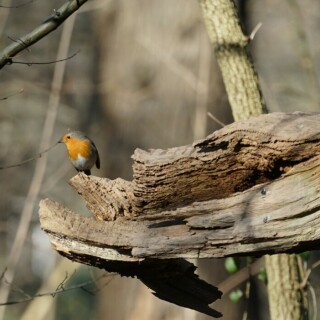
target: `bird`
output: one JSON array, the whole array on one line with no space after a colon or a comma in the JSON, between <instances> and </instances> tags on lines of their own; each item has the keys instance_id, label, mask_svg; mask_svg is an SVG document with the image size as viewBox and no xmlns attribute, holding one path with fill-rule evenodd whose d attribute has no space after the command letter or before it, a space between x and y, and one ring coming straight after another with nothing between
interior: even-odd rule
<instances>
[{"instance_id":1,"label":"bird","mask_svg":"<svg viewBox=\"0 0 320 320\"><path fill-rule=\"evenodd\" d=\"M68 155L73 165L78 172L83 172L87 175L91 175L91 169L95 164L98 169L100 169L100 159L98 151L93 141L82 132L80 131L71 131L62 136L58 142L59 143L64 143L67 149Z\"/></svg>"}]
</instances>

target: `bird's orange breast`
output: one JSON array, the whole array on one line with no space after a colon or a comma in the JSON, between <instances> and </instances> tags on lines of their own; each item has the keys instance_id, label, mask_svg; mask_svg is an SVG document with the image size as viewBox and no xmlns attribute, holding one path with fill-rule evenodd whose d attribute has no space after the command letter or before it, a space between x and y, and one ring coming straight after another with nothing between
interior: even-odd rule
<instances>
[{"instance_id":1,"label":"bird's orange breast","mask_svg":"<svg viewBox=\"0 0 320 320\"><path fill-rule=\"evenodd\" d=\"M90 157L91 153L90 141L86 139L85 140L81 140L74 138L70 138L66 143L69 156L71 160L77 160L78 156L79 155L80 155L85 158L86 158Z\"/></svg>"}]
</instances>

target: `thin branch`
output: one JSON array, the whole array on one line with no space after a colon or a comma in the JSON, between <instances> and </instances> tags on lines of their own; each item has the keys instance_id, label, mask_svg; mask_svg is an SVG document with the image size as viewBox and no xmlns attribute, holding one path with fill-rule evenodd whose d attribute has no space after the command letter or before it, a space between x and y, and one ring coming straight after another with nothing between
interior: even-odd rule
<instances>
[{"instance_id":1,"label":"thin branch","mask_svg":"<svg viewBox=\"0 0 320 320\"><path fill-rule=\"evenodd\" d=\"M10 36L8 36L8 40L9 38L12 42L17 43L25 44L26 45L21 39L15 39ZM30 52L32 51L28 48L25 49L29 52Z\"/></svg>"},{"instance_id":2,"label":"thin branch","mask_svg":"<svg viewBox=\"0 0 320 320\"><path fill-rule=\"evenodd\" d=\"M80 288L81 290L90 295L94 296L96 294L97 290L93 291L95 290L90 290L86 288L84 286Z\"/></svg>"},{"instance_id":3,"label":"thin branch","mask_svg":"<svg viewBox=\"0 0 320 320\"><path fill-rule=\"evenodd\" d=\"M259 30L261 28L262 24L260 21L256 26L251 33L249 37L249 40L252 41Z\"/></svg>"},{"instance_id":4,"label":"thin branch","mask_svg":"<svg viewBox=\"0 0 320 320\"><path fill-rule=\"evenodd\" d=\"M320 260L316 261L313 265L312 263L311 269L314 269L320 266Z\"/></svg>"},{"instance_id":5,"label":"thin branch","mask_svg":"<svg viewBox=\"0 0 320 320\"><path fill-rule=\"evenodd\" d=\"M221 282L219 283L217 287L225 294L229 292L240 285L242 283L247 280L252 276L254 276L258 274L261 270L261 269L264 265L264 260L263 258L259 258L259 259L252 263L250 267L251 268L245 267L243 268L238 271Z\"/></svg>"},{"instance_id":6,"label":"thin branch","mask_svg":"<svg viewBox=\"0 0 320 320\"><path fill-rule=\"evenodd\" d=\"M13 289L11 291L15 293L18 293L24 296L24 299L30 299L33 297L27 293L22 289L15 284L14 282L10 283L4 278L3 282L5 283Z\"/></svg>"},{"instance_id":7,"label":"thin branch","mask_svg":"<svg viewBox=\"0 0 320 320\"><path fill-rule=\"evenodd\" d=\"M20 94L24 92L24 88L21 88L19 91L11 94L2 98L0 98L1 101L7 100L9 98L18 94Z\"/></svg>"},{"instance_id":8,"label":"thin branch","mask_svg":"<svg viewBox=\"0 0 320 320\"><path fill-rule=\"evenodd\" d=\"M1 282L3 279L5 279L5 274L7 270L7 268L5 268L1 274L0 277Z\"/></svg>"},{"instance_id":9,"label":"thin branch","mask_svg":"<svg viewBox=\"0 0 320 320\"><path fill-rule=\"evenodd\" d=\"M6 65L12 63L12 58L22 51L34 44L59 27L66 19L80 8L88 0L70 0L58 9L54 11L54 14L47 19L39 26L29 33L23 36L16 42L11 44L5 48L0 53L0 70Z\"/></svg>"},{"instance_id":10,"label":"thin branch","mask_svg":"<svg viewBox=\"0 0 320 320\"><path fill-rule=\"evenodd\" d=\"M311 298L313 307L313 315L312 320L317 320L317 300L314 288L310 285L308 287L310 291Z\"/></svg>"},{"instance_id":11,"label":"thin branch","mask_svg":"<svg viewBox=\"0 0 320 320\"><path fill-rule=\"evenodd\" d=\"M85 288L85 287L94 284L96 284L96 282L105 277L106 277L105 273L104 275L102 275L96 279L91 280L79 283L80 284L73 285L67 288L64 286L67 280L69 280L72 276L69 279L68 277L64 279L63 280L57 287L54 291L46 292L37 294L32 296L26 293L22 290L18 290L25 296L25 298L16 300L13 300L5 302L0 302L0 306L9 305L13 305L28 302L37 298L48 296L50 296L54 297L58 294L66 292L77 289L81 289L88 293L89 294L93 295L95 293ZM102 285L104 286L108 285L112 278ZM107 276L114 276L111 274L107 274Z\"/></svg>"},{"instance_id":12,"label":"thin branch","mask_svg":"<svg viewBox=\"0 0 320 320\"><path fill-rule=\"evenodd\" d=\"M58 62L62 62L71 59L76 56L79 52L79 49L77 52L71 55L66 58L61 59L57 60L50 61L44 62L31 62L15 61L11 60L8 64L23 64L28 66L35 65L43 65L54 64Z\"/></svg>"},{"instance_id":13,"label":"thin branch","mask_svg":"<svg viewBox=\"0 0 320 320\"><path fill-rule=\"evenodd\" d=\"M207 112L208 117L212 119L214 121L219 125L222 127L224 127L227 125L221 121L217 118L210 112Z\"/></svg>"},{"instance_id":14,"label":"thin branch","mask_svg":"<svg viewBox=\"0 0 320 320\"><path fill-rule=\"evenodd\" d=\"M19 163L9 165L5 166L0 166L0 170L16 167L18 167L35 160L42 157L43 154L48 152L49 151L59 143L57 141L55 144L46 149L41 152L39 152L36 156L25 160Z\"/></svg>"},{"instance_id":15,"label":"thin branch","mask_svg":"<svg viewBox=\"0 0 320 320\"><path fill-rule=\"evenodd\" d=\"M310 268L307 269L300 285L300 286L302 289L305 288L305 287L308 283L308 281L312 271L316 268L320 266L320 260L317 261L313 264L312 264Z\"/></svg>"},{"instance_id":16,"label":"thin branch","mask_svg":"<svg viewBox=\"0 0 320 320\"><path fill-rule=\"evenodd\" d=\"M68 280L69 279L68 272L66 272L65 278L60 282L56 288L54 294L53 292L52 297L55 297L57 291L58 293L60 290L64 290L65 288L64 286ZM76 271L75 269L74 272L70 278L72 278L74 275Z\"/></svg>"}]
</instances>

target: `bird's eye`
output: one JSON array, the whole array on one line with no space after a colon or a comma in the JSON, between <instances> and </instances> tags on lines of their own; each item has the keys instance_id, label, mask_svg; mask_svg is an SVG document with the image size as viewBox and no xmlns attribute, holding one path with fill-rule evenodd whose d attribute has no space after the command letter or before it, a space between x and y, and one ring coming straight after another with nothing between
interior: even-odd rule
<instances>
[{"instance_id":1,"label":"bird's eye","mask_svg":"<svg viewBox=\"0 0 320 320\"><path fill-rule=\"evenodd\" d=\"M67 136L67 139L71 139L71 136Z\"/></svg>"}]
</instances>

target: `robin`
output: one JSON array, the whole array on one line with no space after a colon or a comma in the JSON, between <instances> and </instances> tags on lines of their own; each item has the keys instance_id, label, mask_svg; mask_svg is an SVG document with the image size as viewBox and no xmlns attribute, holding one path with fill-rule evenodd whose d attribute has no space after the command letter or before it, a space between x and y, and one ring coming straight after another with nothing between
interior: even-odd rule
<instances>
[{"instance_id":1,"label":"robin","mask_svg":"<svg viewBox=\"0 0 320 320\"><path fill-rule=\"evenodd\" d=\"M95 164L98 169L100 168L100 160L98 151L93 141L89 138L83 133L79 131L74 131L66 134L57 142L66 144L68 154L71 161L76 170L79 172L81 171L88 175L92 174L90 170Z\"/></svg>"}]
</instances>

